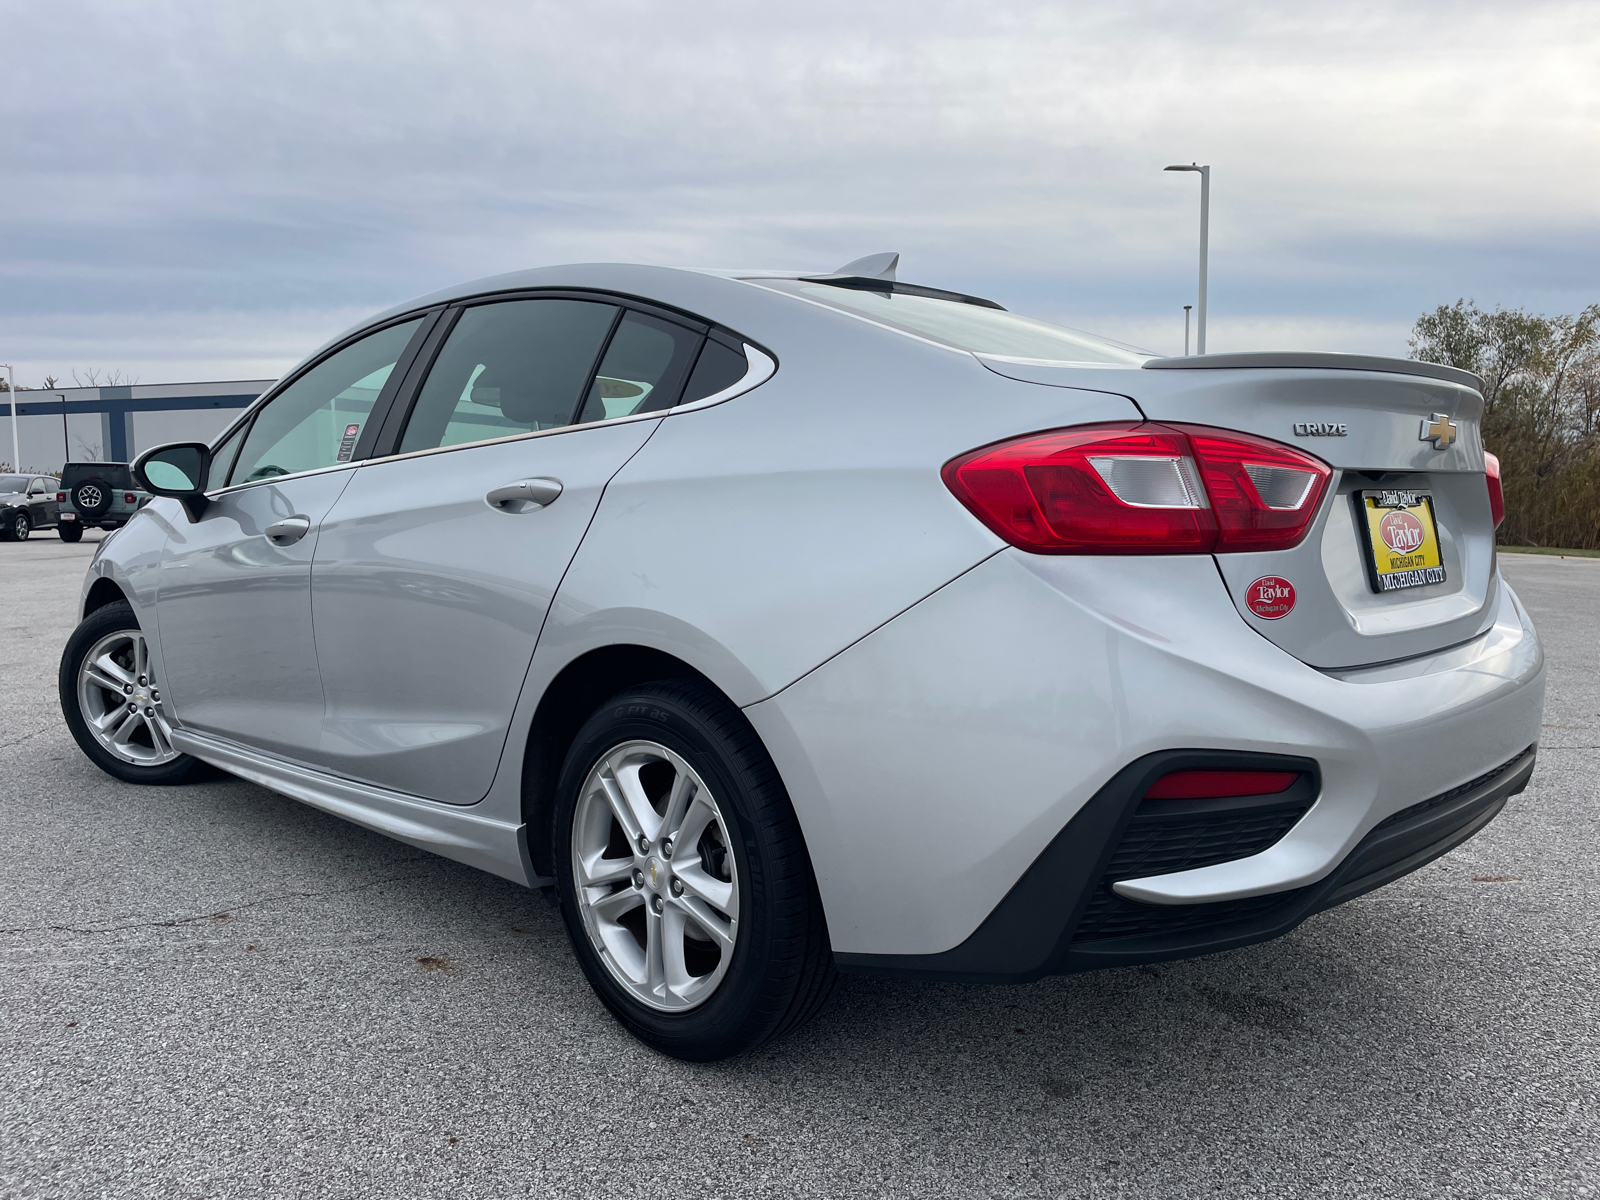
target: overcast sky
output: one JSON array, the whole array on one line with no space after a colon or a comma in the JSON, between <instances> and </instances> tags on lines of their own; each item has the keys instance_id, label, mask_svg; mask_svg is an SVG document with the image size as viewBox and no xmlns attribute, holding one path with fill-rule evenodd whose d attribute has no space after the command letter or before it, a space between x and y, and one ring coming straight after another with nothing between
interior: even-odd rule
<instances>
[{"instance_id":1,"label":"overcast sky","mask_svg":"<svg viewBox=\"0 0 1600 1200\"><path fill-rule=\"evenodd\" d=\"M1182 305L1194 301L1199 181L1160 168L1191 159L1213 165L1211 349L1316 348L1400 354L1420 311L1457 298L1561 313L1600 299L1600 3L1119 4L808 0L804 3L271 0L267 2L4 0L3 158L0 162L0 351L27 385L87 368L119 368L148 382L276 376L330 335L368 313L449 283L526 266L587 260L827 270L861 254L899 249L902 279L975 292L1015 309L1174 354L1182 349Z\"/></svg>"}]
</instances>

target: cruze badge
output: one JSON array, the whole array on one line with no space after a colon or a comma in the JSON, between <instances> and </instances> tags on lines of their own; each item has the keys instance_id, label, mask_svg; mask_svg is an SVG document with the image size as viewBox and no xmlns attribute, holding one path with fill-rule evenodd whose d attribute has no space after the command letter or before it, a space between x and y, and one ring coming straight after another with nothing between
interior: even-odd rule
<instances>
[{"instance_id":1,"label":"cruze badge","mask_svg":"<svg viewBox=\"0 0 1600 1200\"><path fill-rule=\"evenodd\" d=\"M1343 437L1348 436L1348 423L1314 422L1302 422L1293 424L1293 431L1296 436L1309 437Z\"/></svg>"},{"instance_id":2,"label":"cruze badge","mask_svg":"<svg viewBox=\"0 0 1600 1200\"><path fill-rule=\"evenodd\" d=\"M1457 438L1457 427L1445 413L1433 413L1431 417L1422 419L1419 436L1419 440L1432 440L1436 448L1442 450L1451 446Z\"/></svg>"}]
</instances>

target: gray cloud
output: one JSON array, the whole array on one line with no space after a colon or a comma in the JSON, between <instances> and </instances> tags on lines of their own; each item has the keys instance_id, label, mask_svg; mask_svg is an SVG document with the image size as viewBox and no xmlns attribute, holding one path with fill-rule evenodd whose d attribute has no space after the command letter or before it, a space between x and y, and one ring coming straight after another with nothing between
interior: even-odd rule
<instances>
[{"instance_id":1,"label":"gray cloud","mask_svg":"<svg viewBox=\"0 0 1600 1200\"><path fill-rule=\"evenodd\" d=\"M1600 253L1600 13L1592 5L1326 4L1315 9L1263 4L867 4L451 3L58 3L8 6L8 186L0 220L0 343L33 374L104 363L190 377L279 369L356 315L457 280L543 262L613 260L822 268L875 249L901 249L907 276L993 295L1004 303L1170 351L1181 336L1181 304L1192 300L1195 182L1159 168L1192 157L1214 164L1213 349L1241 348L1244 339L1396 352L1419 309L1461 295L1555 310L1586 303Z\"/></svg>"}]
</instances>

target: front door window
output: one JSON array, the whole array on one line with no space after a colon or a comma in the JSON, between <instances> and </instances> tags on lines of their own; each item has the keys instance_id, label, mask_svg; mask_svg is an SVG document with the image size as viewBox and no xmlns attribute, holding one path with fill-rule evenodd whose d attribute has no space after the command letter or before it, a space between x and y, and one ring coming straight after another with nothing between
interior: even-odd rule
<instances>
[{"instance_id":1,"label":"front door window","mask_svg":"<svg viewBox=\"0 0 1600 1200\"><path fill-rule=\"evenodd\" d=\"M328 467L348 460L380 394L421 322L421 318L385 328L343 349L311 368L265 404L255 417L227 482L236 485Z\"/></svg>"}]
</instances>

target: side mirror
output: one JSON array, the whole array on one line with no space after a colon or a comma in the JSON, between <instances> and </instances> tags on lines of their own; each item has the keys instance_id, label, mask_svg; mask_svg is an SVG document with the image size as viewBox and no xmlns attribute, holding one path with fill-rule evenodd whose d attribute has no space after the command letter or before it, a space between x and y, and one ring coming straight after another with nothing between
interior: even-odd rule
<instances>
[{"instance_id":1,"label":"side mirror","mask_svg":"<svg viewBox=\"0 0 1600 1200\"><path fill-rule=\"evenodd\" d=\"M210 464L210 449L205 443L177 443L153 448L140 455L132 465L131 471L138 486L151 494L176 498L182 503L191 522L198 521L206 509L207 501L204 491Z\"/></svg>"}]
</instances>

